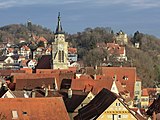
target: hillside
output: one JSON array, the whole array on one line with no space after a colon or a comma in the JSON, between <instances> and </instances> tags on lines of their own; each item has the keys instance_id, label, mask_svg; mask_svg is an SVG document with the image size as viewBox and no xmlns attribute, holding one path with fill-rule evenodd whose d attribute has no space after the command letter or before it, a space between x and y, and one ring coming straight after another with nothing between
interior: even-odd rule
<instances>
[{"instance_id":1,"label":"hillside","mask_svg":"<svg viewBox=\"0 0 160 120\"><path fill-rule=\"evenodd\" d=\"M159 64L160 56L160 40L157 38L153 36L141 33L137 36L129 37L129 43L126 47L128 62L120 64L118 63L114 63L113 65L117 66L121 65L126 66L133 66L137 68L137 72L138 76L142 79L143 83L143 86L148 87L153 87L155 84L154 80L155 81L160 82L160 62ZM112 29L110 28L96 27L98 28L87 28L83 31L82 32L78 32L75 34L66 34L66 41L68 41L70 46L72 47L76 47L78 50L78 59L84 61L85 66L97 65L102 63L104 57L107 57L107 52L104 50L100 50L96 48L96 44L100 42L108 43L109 42L113 42L114 38L114 33ZM5 27L0 27L0 42L10 42L16 44L18 43L18 39L23 38L27 41L28 41L31 34L32 32L36 35L42 36L46 38L47 40L52 41L54 40L54 35L52 31L48 29L38 25L33 25L29 27L30 26L14 24L13 25L3 26ZM141 48L137 49L133 46L134 41L138 42L137 41L141 43L140 47Z\"/></svg>"},{"instance_id":2,"label":"hillside","mask_svg":"<svg viewBox=\"0 0 160 120\"><path fill-rule=\"evenodd\" d=\"M18 39L23 38L26 40L27 43L31 34L32 33L36 35L45 37L48 40L53 40L54 38L53 32L50 30L39 25L33 25L30 27L26 25L20 24L11 24L13 25L9 25L2 27L0 27L0 42L6 42L17 43L19 42Z\"/></svg>"}]
</instances>

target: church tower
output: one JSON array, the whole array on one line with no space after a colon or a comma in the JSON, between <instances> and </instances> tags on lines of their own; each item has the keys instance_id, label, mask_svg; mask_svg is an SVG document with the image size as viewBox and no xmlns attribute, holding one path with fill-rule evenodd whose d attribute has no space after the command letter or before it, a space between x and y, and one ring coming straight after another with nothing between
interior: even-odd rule
<instances>
[{"instance_id":1,"label":"church tower","mask_svg":"<svg viewBox=\"0 0 160 120\"><path fill-rule=\"evenodd\" d=\"M59 12L58 18L58 22L55 34L55 40L52 44L52 57L53 65L53 69L68 69L68 42L65 42L65 37L62 27L60 19L60 14Z\"/></svg>"}]
</instances>

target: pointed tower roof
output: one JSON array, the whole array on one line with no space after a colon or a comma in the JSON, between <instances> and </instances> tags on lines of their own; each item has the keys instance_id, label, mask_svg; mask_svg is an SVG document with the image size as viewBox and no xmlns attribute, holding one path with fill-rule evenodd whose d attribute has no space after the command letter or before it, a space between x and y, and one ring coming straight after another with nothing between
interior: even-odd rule
<instances>
[{"instance_id":1,"label":"pointed tower roof","mask_svg":"<svg viewBox=\"0 0 160 120\"><path fill-rule=\"evenodd\" d=\"M62 29L60 18L60 13L59 11L58 18L58 22L56 30L56 34L64 34L63 30Z\"/></svg>"}]
</instances>

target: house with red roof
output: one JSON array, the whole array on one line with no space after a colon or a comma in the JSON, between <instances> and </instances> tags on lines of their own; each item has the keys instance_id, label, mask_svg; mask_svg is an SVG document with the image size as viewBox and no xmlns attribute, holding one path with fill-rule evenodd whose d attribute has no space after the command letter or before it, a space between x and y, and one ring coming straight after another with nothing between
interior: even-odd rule
<instances>
[{"instance_id":1,"label":"house with red roof","mask_svg":"<svg viewBox=\"0 0 160 120\"><path fill-rule=\"evenodd\" d=\"M85 74L93 75L95 74L99 75L98 74L102 75L106 77L111 77L109 78L115 79L115 74L116 76L116 78L120 83L123 88L129 92L130 96L134 102L134 104L136 100L136 106L137 106L139 102L140 105L141 91L141 80L137 78L136 68L134 67L97 67L97 69L91 68L93 67L89 67L85 69Z\"/></svg>"},{"instance_id":2,"label":"house with red roof","mask_svg":"<svg viewBox=\"0 0 160 120\"><path fill-rule=\"evenodd\" d=\"M126 51L124 46L120 46L119 44L113 43L98 43L97 46L98 48L102 48L107 50L109 54L108 60L109 59L110 59L111 56L115 56L118 61L127 61Z\"/></svg>"},{"instance_id":3,"label":"house with red roof","mask_svg":"<svg viewBox=\"0 0 160 120\"><path fill-rule=\"evenodd\" d=\"M67 90L61 90L60 93L61 94L63 95L63 98L67 111L68 112L71 119L72 120L73 120L74 117L78 114L78 110L80 109L89 103L94 97L93 93L91 92L87 92L76 90L72 90L71 88Z\"/></svg>"},{"instance_id":4,"label":"house with red roof","mask_svg":"<svg viewBox=\"0 0 160 120\"><path fill-rule=\"evenodd\" d=\"M107 49L110 55L116 55L118 61L127 61L127 59L125 47L119 46L118 44L114 43L107 43Z\"/></svg>"},{"instance_id":5,"label":"house with red roof","mask_svg":"<svg viewBox=\"0 0 160 120\"><path fill-rule=\"evenodd\" d=\"M17 119L18 120L70 120L70 119L67 112L62 98L60 97L49 97L47 98L10 98L1 98L0 101L1 105L0 110L1 115L7 120Z\"/></svg>"},{"instance_id":6,"label":"house with red roof","mask_svg":"<svg viewBox=\"0 0 160 120\"><path fill-rule=\"evenodd\" d=\"M19 55L21 56L25 56L26 59L28 59L30 54L31 54L31 51L29 47L25 45L23 46L22 46L18 52Z\"/></svg>"},{"instance_id":7,"label":"house with red roof","mask_svg":"<svg viewBox=\"0 0 160 120\"><path fill-rule=\"evenodd\" d=\"M149 107L149 95L147 89L143 88L145 89L142 89L141 102L141 108L144 108L145 109Z\"/></svg>"},{"instance_id":8,"label":"house with red roof","mask_svg":"<svg viewBox=\"0 0 160 120\"><path fill-rule=\"evenodd\" d=\"M39 42L43 42L44 44L45 49L47 46L48 40L42 36L36 36L33 34L32 36L34 41L38 44Z\"/></svg>"},{"instance_id":9,"label":"house with red roof","mask_svg":"<svg viewBox=\"0 0 160 120\"><path fill-rule=\"evenodd\" d=\"M87 105L78 110L78 115L74 117L74 120L108 120L115 120L119 119L128 120L144 120L136 114L133 113L124 102L120 97L108 90L103 88Z\"/></svg>"},{"instance_id":10,"label":"house with red roof","mask_svg":"<svg viewBox=\"0 0 160 120\"><path fill-rule=\"evenodd\" d=\"M108 77L101 75L97 75L93 76L87 75L82 75L78 78L72 79L71 84L71 89L76 90L81 90L87 92L91 91L91 92L95 94L95 95L99 93L101 89L105 88L117 94L117 95L121 95L124 99L126 99L130 98L130 92L126 90L126 89L122 87L121 83L116 79L110 78L112 77Z\"/></svg>"},{"instance_id":11,"label":"house with red roof","mask_svg":"<svg viewBox=\"0 0 160 120\"><path fill-rule=\"evenodd\" d=\"M123 88L127 89L130 93L131 97L134 98L135 90L135 85L137 77L136 70L136 68L134 67L103 67L101 68L102 70L102 74L104 74L106 76L112 77L112 79L115 75L117 76L117 80L119 80L123 87Z\"/></svg>"},{"instance_id":12,"label":"house with red roof","mask_svg":"<svg viewBox=\"0 0 160 120\"><path fill-rule=\"evenodd\" d=\"M77 60L78 55L77 52L77 48L68 48L68 56L69 62L76 62Z\"/></svg>"}]
</instances>

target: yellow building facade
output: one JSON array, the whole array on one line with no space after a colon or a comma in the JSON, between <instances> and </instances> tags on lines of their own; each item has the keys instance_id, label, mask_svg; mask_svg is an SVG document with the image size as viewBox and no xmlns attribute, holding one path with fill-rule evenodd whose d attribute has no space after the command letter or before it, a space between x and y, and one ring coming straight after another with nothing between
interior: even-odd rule
<instances>
[{"instance_id":1,"label":"yellow building facade","mask_svg":"<svg viewBox=\"0 0 160 120\"><path fill-rule=\"evenodd\" d=\"M128 44L128 39L127 34L126 34L121 30L117 33L116 38L116 43L120 44L118 45L123 45Z\"/></svg>"},{"instance_id":2,"label":"yellow building facade","mask_svg":"<svg viewBox=\"0 0 160 120\"><path fill-rule=\"evenodd\" d=\"M134 114L130 112L130 110L126 107L124 105L119 99L116 99L102 114L96 119L99 120L137 120L137 119L134 115Z\"/></svg>"}]
</instances>

